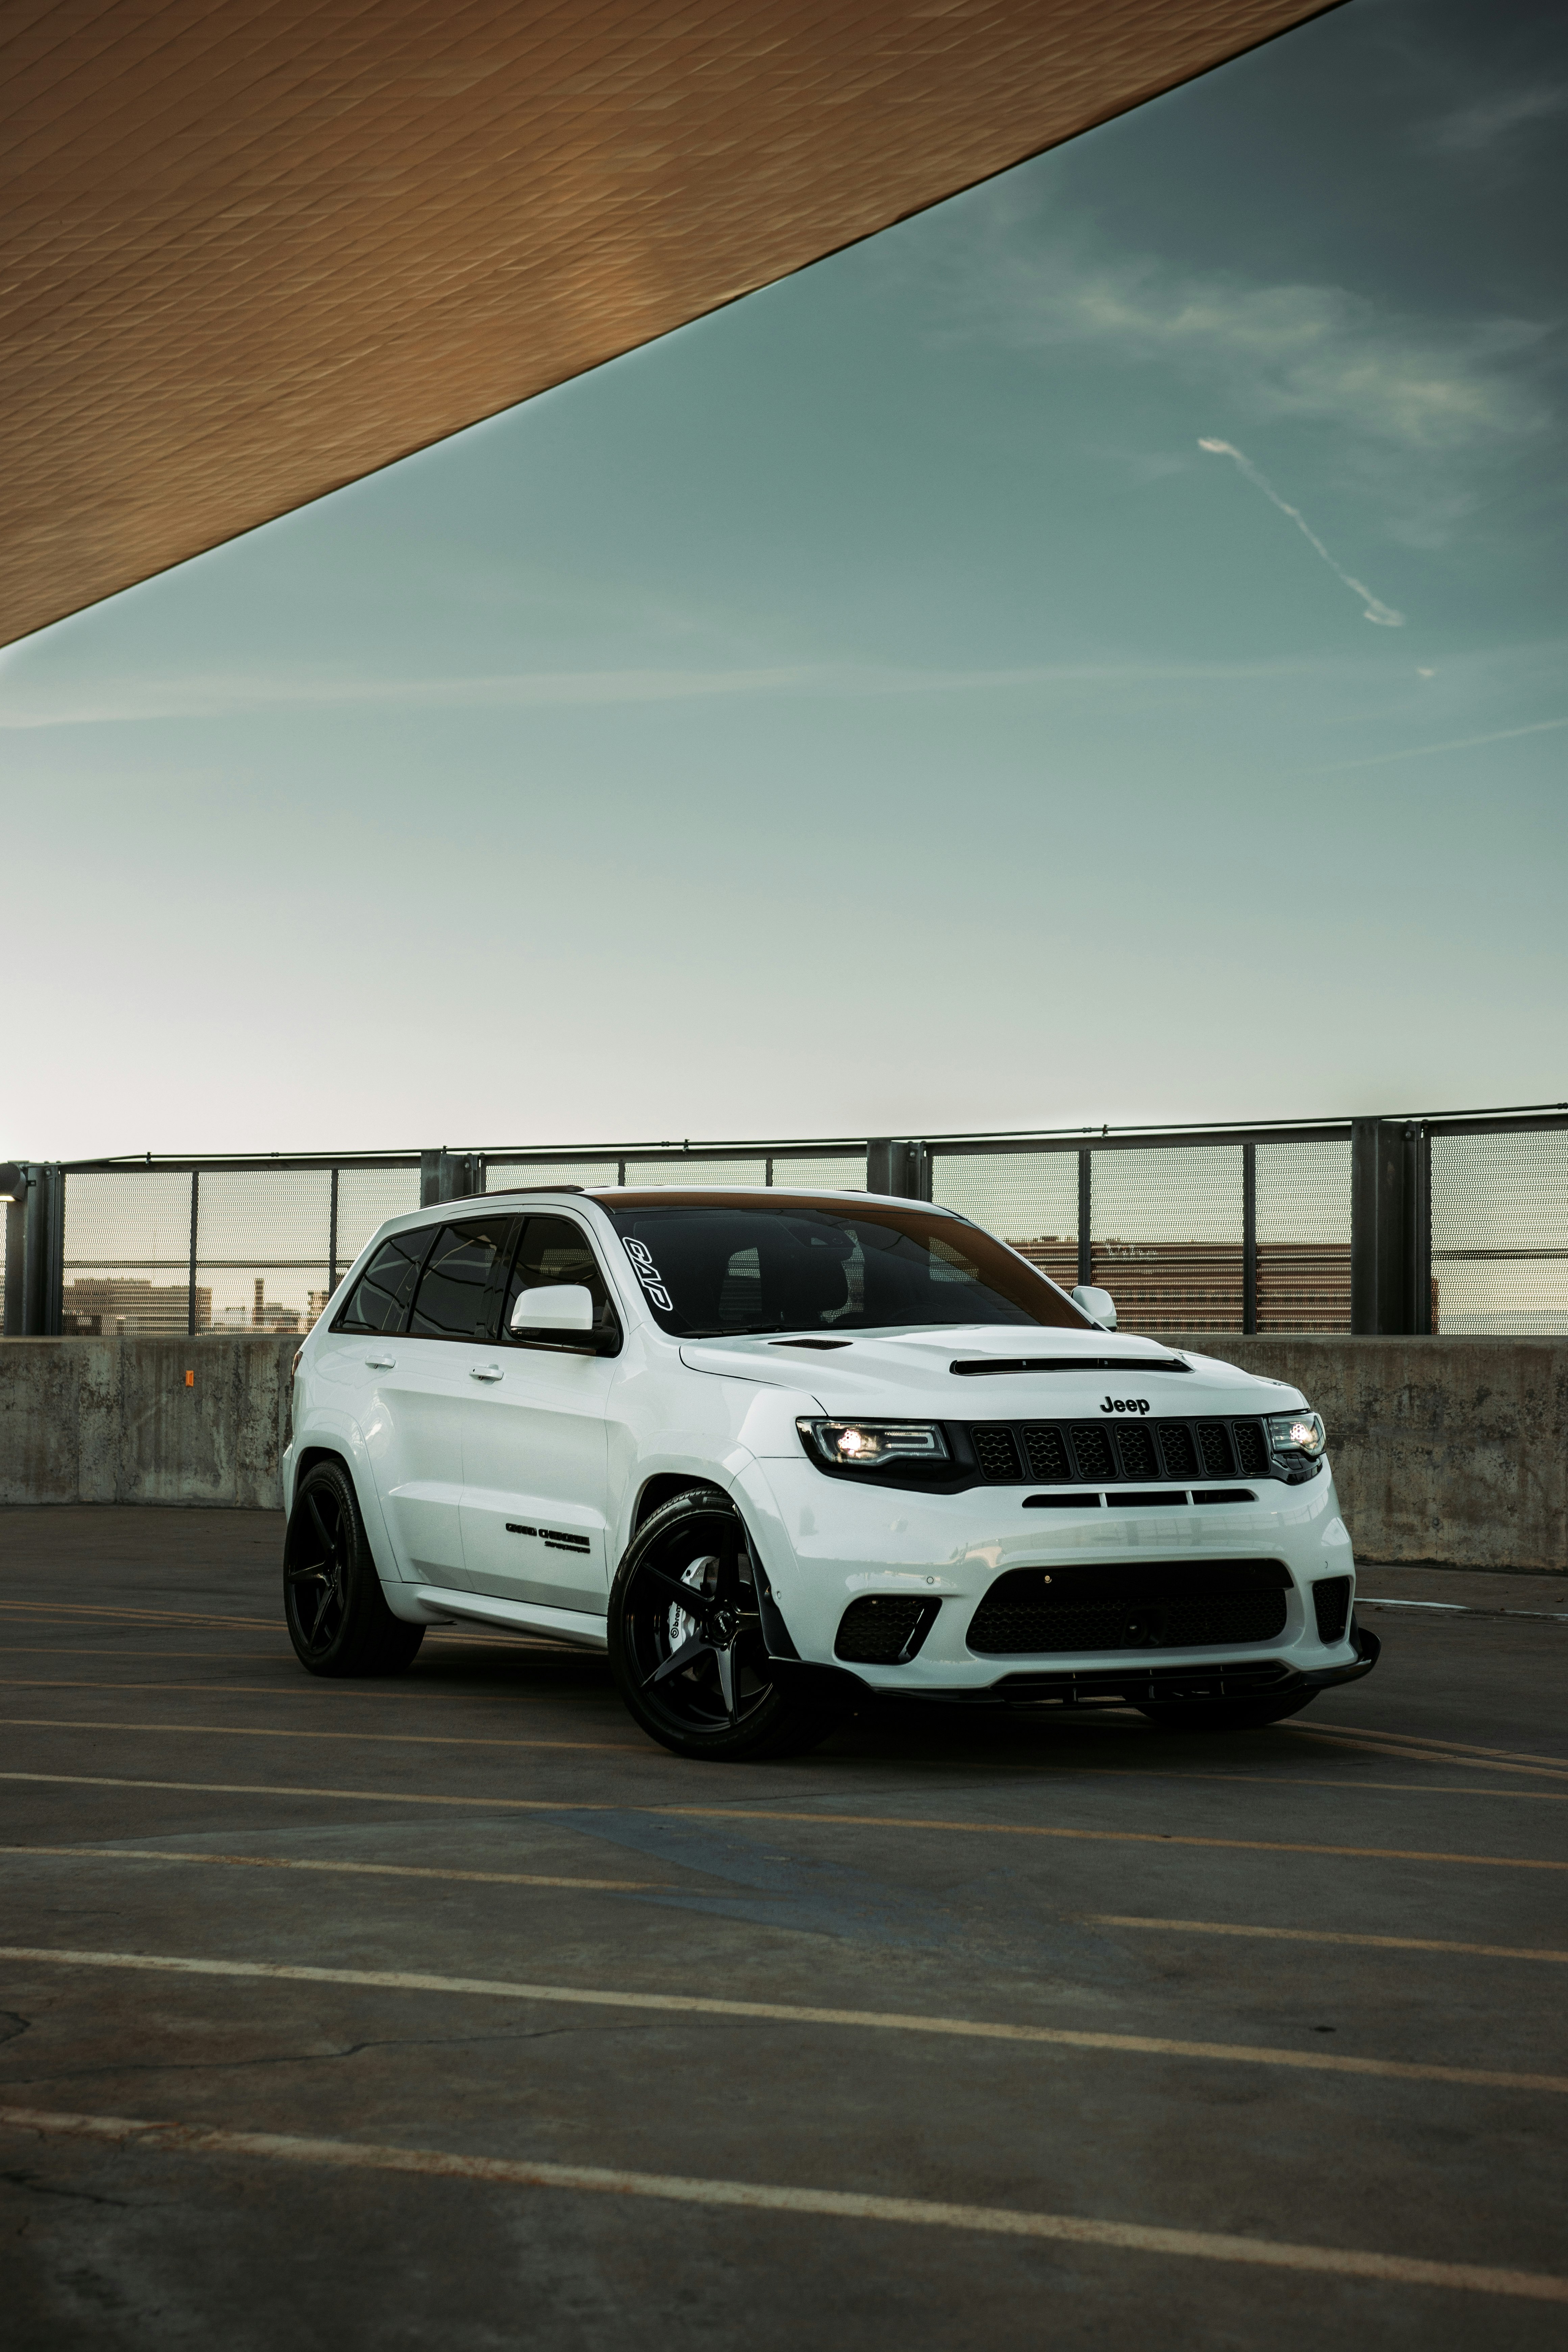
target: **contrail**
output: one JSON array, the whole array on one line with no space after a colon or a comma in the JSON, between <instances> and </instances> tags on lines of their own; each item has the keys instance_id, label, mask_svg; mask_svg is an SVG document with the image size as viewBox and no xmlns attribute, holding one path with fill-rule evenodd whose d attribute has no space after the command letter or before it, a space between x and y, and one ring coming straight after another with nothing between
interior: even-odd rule
<instances>
[{"instance_id":1,"label":"contrail","mask_svg":"<svg viewBox=\"0 0 1568 2352\"><path fill-rule=\"evenodd\" d=\"M1315 551L1336 576L1363 602L1365 618L1375 625L1396 627L1405 625L1405 615L1384 604L1362 583L1347 572L1335 560L1306 521L1300 511L1281 498L1258 467L1241 451L1222 439L1200 436L1198 446L1208 452L1230 457L1243 475L1283 513L1294 522Z\"/></svg>"}]
</instances>

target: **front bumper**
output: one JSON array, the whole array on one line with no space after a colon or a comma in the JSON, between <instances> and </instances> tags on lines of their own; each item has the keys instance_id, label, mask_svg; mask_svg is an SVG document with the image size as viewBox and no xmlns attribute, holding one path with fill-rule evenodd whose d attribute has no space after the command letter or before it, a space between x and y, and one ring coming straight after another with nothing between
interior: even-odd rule
<instances>
[{"instance_id":1,"label":"front bumper","mask_svg":"<svg viewBox=\"0 0 1568 2352\"><path fill-rule=\"evenodd\" d=\"M799 1706L838 1711L912 1701L965 1706L1008 1706L1116 1707L1151 1704L1175 1706L1293 1696L1363 1678L1376 1664L1381 1647L1378 1638L1352 1622L1349 1638L1355 1654L1349 1662L1325 1667L1300 1669L1279 1658L1236 1658L1198 1664L1151 1664L1145 1658L1121 1667L1091 1666L1030 1668L1010 1671L988 1685L950 1687L872 1684L849 1668L799 1660L770 1659L767 1673L776 1687Z\"/></svg>"},{"instance_id":2,"label":"front bumper","mask_svg":"<svg viewBox=\"0 0 1568 2352\"><path fill-rule=\"evenodd\" d=\"M990 1486L950 1496L860 1490L822 1476L806 1461L752 1458L734 1486L765 1573L764 1629L775 1681L837 1705L897 1697L986 1705L1194 1703L1319 1688L1370 1672L1379 1645L1353 1623L1354 1560L1330 1472L1298 1488L1261 1483L1252 1502L1207 1508L1173 1495L1169 1508L1026 1508L1024 1489ZM968 1646L975 1612L998 1579L1016 1569L1072 1568L1076 1581L1133 1566L1180 1570L1263 1559L1281 1565L1289 1579L1285 1626L1268 1640L1182 1650L1164 1647L1002 1654ZM940 1604L915 1655L901 1664L869 1665L840 1660L835 1647L845 1612L857 1599L885 1595ZM1325 1578L1350 1578L1350 1609L1341 1638L1326 1643L1318 1633L1311 1587Z\"/></svg>"}]
</instances>

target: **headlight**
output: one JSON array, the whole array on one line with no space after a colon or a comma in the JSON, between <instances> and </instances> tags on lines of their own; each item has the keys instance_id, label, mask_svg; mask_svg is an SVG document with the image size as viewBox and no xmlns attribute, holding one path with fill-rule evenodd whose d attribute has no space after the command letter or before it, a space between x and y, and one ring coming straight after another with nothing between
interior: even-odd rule
<instances>
[{"instance_id":1,"label":"headlight","mask_svg":"<svg viewBox=\"0 0 1568 2352\"><path fill-rule=\"evenodd\" d=\"M1268 1417L1267 1424L1270 1451L1273 1455L1286 1459L1315 1461L1325 1451L1326 1433L1321 1417L1310 1411Z\"/></svg>"},{"instance_id":2,"label":"headlight","mask_svg":"<svg viewBox=\"0 0 1568 2352\"><path fill-rule=\"evenodd\" d=\"M895 1461L933 1465L949 1459L949 1451L941 1424L900 1422L818 1420L800 1419L796 1425L808 1450L830 1466L871 1469Z\"/></svg>"}]
</instances>

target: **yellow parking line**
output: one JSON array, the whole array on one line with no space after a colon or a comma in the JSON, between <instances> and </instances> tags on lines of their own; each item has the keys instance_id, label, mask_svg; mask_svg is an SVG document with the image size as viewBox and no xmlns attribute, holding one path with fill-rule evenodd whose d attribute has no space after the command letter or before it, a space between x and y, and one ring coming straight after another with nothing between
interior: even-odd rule
<instances>
[{"instance_id":1,"label":"yellow parking line","mask_svg":"<svg viewBox=\"0 0 1568 2352\"><path fill-rule=\"evenodd\" d=\"M1531 1752L1510 1751L1447 1739L1440 1735L1415 1735L1375 1727L1349 1727L1356 1735L1405 1746L1446 1748L1465 1754L1568 1769L1568 1759ZM1336 1738L1343 1735L1329 1727L1306 1725L1293 1720L1280 1727L1313 1738Z\"/></svg>"},{"instance_id":2,"label":"yellow parking line","mask_svg":"<svg viewBox=\"0 0 1568 2352\"><path fill-rule=\"evenodd\" d=\"M1322 1857L1414 1862L1568 1873L1568 1860L1496 1856L1428 1850L1392 1849L1144 1832L1090 1830L1035 1823L1018 1824L917 1817L877 1816L731 1807L645 1806L478 1794L432 1794L394 1790L374 1791L277 1783L235 1784L1 1770L0 1782L146 1790L202 1795L233 1794L357 1802L573 1813L632 1811L652 1817L781 1822L816 1828L861 1827L1253 1852L1291 1853Z\"/></svg>"},{"instance_id":3,"label":"yellow parking line","mask_svg":"<svg viewBox=\"0 0 1568 2352\"><path fill-rule=\"evenodd\" d=\"M472 2181L498 2185L647 2198L697 2206L962 2231L1070 2243L1090 2248L1209 2261L1547 2302L1568 2302L1568 2280L1555 2275L1331 2247L1004 2208L468 2155L413 2147L0 2106L0 2126L41 2136L81 2138L180 2156L233 2157Z\"/></svg>"},{"instance_id":4,"label":"yellow parking line","mask_svg":"<svg viewBox=\"0 0 1568 2352\"><path fill-rule=\"evenodd\" d=\"M1156 1768L1144 1768L1145 1775L1151 1773L1162 1780L1179 1779L1300 1788L1323 1788L1355 1796L1364 1791L1429 1795L1450 1794L1467 1797L1537 1801L1568 1802L1568 1791L1450 1784L1418 1784L1371 1782L1359 1779L1329 1780L1301 1775L1269 1775L1227 1772L1159 1772ZM1115 1769L1104 1777L1121 1777Z\"/></svg>"},{"instance_id":5,"label":"yellow parking line","mask_svg":"<svg viewBox=\"0 0 1568 2352\"><path fill-rule=\"evenodd\" d=\"M258 1620L210 1613L132 1608L55 1601L42 1602L0 1599L0 1614L19 1614L48 1622L58 1618L69 1621L80 1618L125 1621L157 1625L209 1625L228 1630L259 1630L287 1636L282 1619Z\"/></svg>"},{"instance_id":6,"label":"yellow parking line","mask_svg":"<svg viewBox=\"0 0 1568 2352\"><path fill-rule=\"evenodd\" d=\"M594 1878L201 1853L159 1849L137 1850L119 1845L0 1845L0 1854L97 1858L153 1863L195 1864L274 1870L294 1870L331 1874L364 1874L401 1878L601 1891L647 1891L666 1888L669 1883Z\"/></svg>"},{"instance_id":7,"label":"yellow parking line","mask_svg":"<svg viewBox=\"0 0 1568 2352\"><path fill-rule=\"evenodd\" d=\"M305 1729L295 1727L254 1727L201 1724L131 1723L89 1719L7 1717L3 1719L13 1727L67 1728L148 1735L238 1737L290 1740L347 1740L358 1743L436 1745L489 1748L587 1750L648 1755L647 1744L637 1740L597 1741L532 1738L505 1738L453 1735L394 1734L330 1729Z\"/></svg>"},{"instance_id":8,"label":"yellow parking line","mask_svg":"<svg viewBox=\"0 0 1568 2352\"><path fill-rule=\"evenodd\" d=\"M1568 1964L1568 1951L1337 1931L1275 1927L1257 1925L1152 1918L1128 1915L1081 1915L1084 1924L1118 1927L1313 1943L1380 1949L1458 1955Z\"/></svg>"},{"instance_id":9,"label":"yellow parking line","mask_svg":"<svg viewBox=\"0 0 1568 2352\"><path fill-rule=\"evenodd\" d=\"M936 2016L744 2000L699 1995L658 1993L444 1976L420 1971L367 1970L283 1963L82 1949L0 1946L0 1958L22 1964L157 1973L204 1978L314 1984L499 1999L516 2001L918 2033L1098 2052L1247 2063L1300 2071L1568 2095L1568 2076L1385 2060L1271 2046L1224 2043Z\"/></svg>"},{"instance_id":10,"label":"yellow parking line","mask_svg":"<svg viewBox=\"0 0 1568 2352\"><path fill-rule=\"evenodd\" d=\"M1409 1743L1394 1744L1379 1738L1302 1727L1299 1736L1401 1760L1441 1764L1453 1768L1517 1776L1523 1774L1568 1781L1568 1766L1537 1760L1498 1760L1470 1752L1447 1748L1435 1742L1424 1748Z\"/></svg>"},{"instance_id":11,"label":"yellow parking line","mask_svg":"<svg viewBox=\"0 0 1568 2352\"><path fill-rule=\"evenodd\" d=\"M247 1651L235 1652L214 1650L196 1652L173 1652L159 1650L141 1650L128 1654L121 1646L92 1648L79 1645L29 1644L0 1645L0 1656L22 1658L77 1658L96 1656L121 1664L141 1664L149 1659L175 1659L209 1664L218 1660L234 1659L254 1664L264 1662L268 1654L258 1645ZM304 1687L320 1687L312 1682ZM82 1686L97 1686L96 1683Z\"/></svg>"}]
</instances>

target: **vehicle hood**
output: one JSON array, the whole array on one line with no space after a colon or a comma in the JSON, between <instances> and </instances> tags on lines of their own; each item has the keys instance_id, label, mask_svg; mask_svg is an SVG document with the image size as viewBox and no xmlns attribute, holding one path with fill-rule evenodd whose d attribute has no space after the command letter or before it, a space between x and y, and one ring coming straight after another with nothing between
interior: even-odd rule
<instances>
[{"instance_id":1,"label":"vehicle hood","mask_svg":"<svg viewBox=\"0 0 1568 2352\"><path fill-rule=\"evenodd\" d=\"M1216 1360L1140 1336L1090 1330L979 1326L855 1334L830 1347L752 1337L683 1342L680 1360L695 1370L810 1391L828 1415L910 1413L953 1419L1051 1420L1099 1413L1108 1399L1143 1400L1154 1416L1284 1411L1305 1402L1297 1390Z\"/></svg>"}]
</instances>

